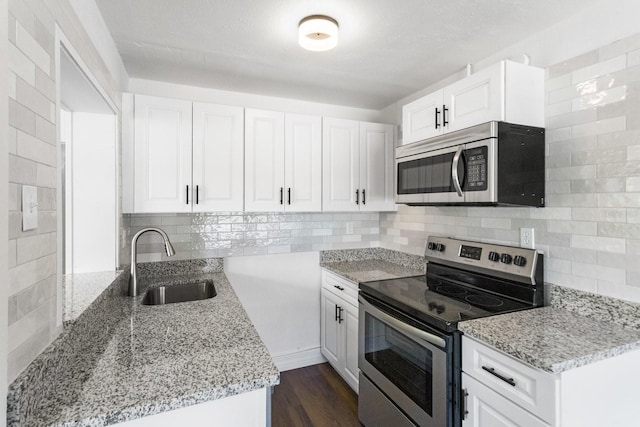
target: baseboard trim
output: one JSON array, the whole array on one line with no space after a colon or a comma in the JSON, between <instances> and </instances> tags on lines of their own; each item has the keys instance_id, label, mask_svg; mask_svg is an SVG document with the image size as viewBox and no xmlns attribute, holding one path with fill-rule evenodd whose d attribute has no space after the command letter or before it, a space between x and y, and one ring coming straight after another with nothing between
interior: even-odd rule
<instances>
[{"instance_id":1,"label":"baseboard trim","mask_svg":"<svg viewBox=\"0 0 640 427\"><path fill-rule=\"evenodd\" d=\"M277 368L281 371L286 371L291 370L326 362L327 361L321 353L320 347L304 350L292 353L283 354L271 357L273 360Z\"/></svg>"}]
</instances>

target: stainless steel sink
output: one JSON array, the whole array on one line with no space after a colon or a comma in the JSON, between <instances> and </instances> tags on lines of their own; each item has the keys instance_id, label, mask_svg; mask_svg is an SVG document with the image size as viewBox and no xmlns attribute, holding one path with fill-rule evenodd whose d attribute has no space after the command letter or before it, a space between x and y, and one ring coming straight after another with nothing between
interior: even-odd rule
<instances>
[{"instance_id":1,"label":"stainless steel sink","mask_svg":"<svg viewBox=\"0 0 640 427\"><path fill-rule=\"evenodd\" d=\"M215 297L217 293L214 286L213 281L209 280L199 282L168 286L162 286L149 289L142 300L142 304L147 305L158 305L207 299Z\"/></svg>"}]
</instances>

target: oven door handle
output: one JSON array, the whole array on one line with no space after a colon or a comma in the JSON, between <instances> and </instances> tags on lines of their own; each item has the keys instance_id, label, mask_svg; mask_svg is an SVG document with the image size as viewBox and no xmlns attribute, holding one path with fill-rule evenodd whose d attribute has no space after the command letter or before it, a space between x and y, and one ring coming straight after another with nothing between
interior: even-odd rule
<instances>
[{"instance_id":1,"label":"oven door handle","mask_svg":"<svg viewBox=\"0 0 640 427\"><path fill-rule=\"evenodd\" d=\"M453 183L457 193L459 197L463 197L463 194L458 174L458 167L461 155L463 150L463 146L461 144L458 148L454 156L452 164L451 174Z\"/></svg>"},{"instance_id":2,"label":"oven door handle","mask_svg":"<svg viewBox=\"0 0 640 427\"><path fill-rule=\"evenodd\" d=\"M363 305L365 311L393 327L404 333L411 338L419 339L425 341L441 348L446 347L446 341L440 337L409 325L384 312L371 304L362 297L359 297L359 303Z\"/></svg>"}]
</instances>

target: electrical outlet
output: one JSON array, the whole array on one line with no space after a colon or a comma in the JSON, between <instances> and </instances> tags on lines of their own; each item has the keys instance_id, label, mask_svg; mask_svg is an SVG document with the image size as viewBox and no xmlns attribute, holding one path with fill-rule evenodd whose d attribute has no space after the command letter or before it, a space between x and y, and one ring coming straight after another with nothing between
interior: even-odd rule
<instances>
[{"instance_id":1,"label":"electrical outlet","mask_svg":"<svg viewBox=\"0 0 640 427\"><path fill-rule=\"evenodd\" d=\"M535 249L535 245L534 228L520 228L520 247L526 248Z\"/></svg>"}]
</instances>

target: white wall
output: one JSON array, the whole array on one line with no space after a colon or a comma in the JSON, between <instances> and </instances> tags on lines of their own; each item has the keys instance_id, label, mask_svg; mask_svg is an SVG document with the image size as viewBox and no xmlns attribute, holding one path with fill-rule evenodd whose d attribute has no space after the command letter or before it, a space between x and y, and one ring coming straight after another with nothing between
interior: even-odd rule
<instances>
[{"instance_id":1,"label":"white wall","mask_svg":"<svg viewBox=\"0 0 640 427\"><path fill-rule=\"evenodd\" d=\"M112 271L117 267L116 250L118 239L117 235L116 180L117 167L116 150L116 115L111 115L73 112L73 134L71 146L72 158L71 162L72 188L67 190L67 194L72 196L72 261L73 269L68 273L78 273Z\"/></svg>"},{"instance_id":2,"label":"white wall","mask_svg":"<svg viewBox=\"0 0 640 427\"><path fill-rule=\"evenodd\" d=\"M155 81L132 78L129 82L129 92L140 94L219 104L304 114L308 114L356 120L378 122L380 117L379 111L310 102L291 99L220 90Z\"/></svg>"},{"instance_id":3,"label":"white wall","mask_svg":"<svg viewBox=\"0 0 640 427\"><path fill-rule=\"evenodd\" d=\"M8 353L7 338L8 314L8 295L7 291L8 277L8 253L7 249L8 235L7 209L0 209L0 427L6 425L7 366ZM7 105L8 98L6 84L8 80L7 71L7 32L8 12L7 0L0 0L0 170L2 174L0 178L0 206L8 206L8 155L7 120L8 116Z\"/></svg>"},{"instance_id":4,"label":"white wall","mask_svg":"<svg viewBox=\"0 0 640 427\"><path fill-rule=\"evenodd\" d=\"M300 253L224 258L224 270L231 284L279 369L287 370L319 363L325 360L320 354L320 303L321 275L318 252L306 252Z\"/></svg>"}]
</instances>

